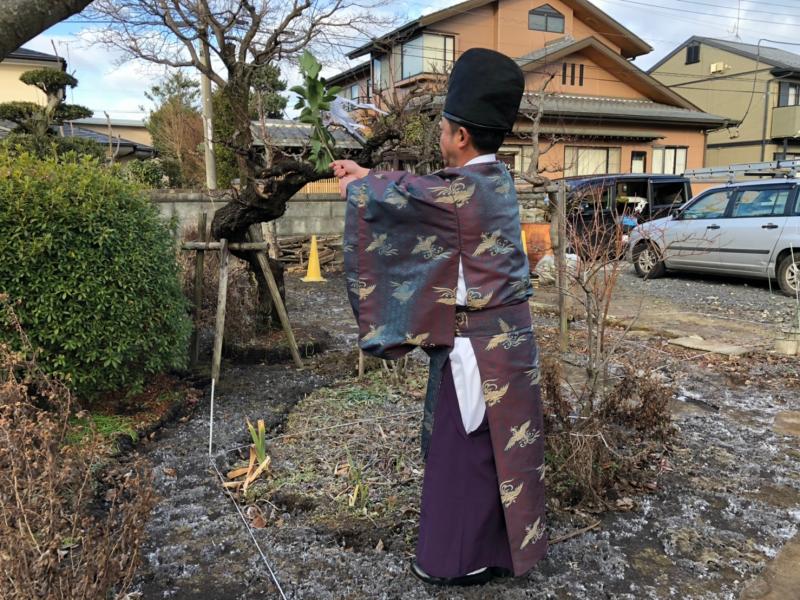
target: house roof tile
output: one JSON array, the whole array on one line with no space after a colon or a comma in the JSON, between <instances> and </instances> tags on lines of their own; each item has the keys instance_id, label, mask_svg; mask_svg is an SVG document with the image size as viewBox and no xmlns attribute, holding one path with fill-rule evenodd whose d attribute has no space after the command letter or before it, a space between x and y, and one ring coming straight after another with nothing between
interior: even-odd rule
<instances>
[{"instance_id":1,"label":"house roof tile","mask_svg":"<svg viewBox=\"0 0 800 600\"><path fill-rule=\"evenodd\" d=\"M272 119L265 119L264 123L271 145L279 147L302 147L310 144L311 125L292 120ZM360 144L348 134L339 129L333 129L332 133L337 145L342 148L355 149L362 148ZM254 144L263 145L261 122L255 120L252 124L252 131L254 138Z\"/></svg>"},{"instance_id":2,"label":"house roof tile","mask_svg":"<svg viewBox=\"0 0 800 600\"><path fill-rule=\"evenodd\" d=\"M31 60L56 62L65 60L57 56L21 47L7 55L6 58L21 60Z\"/></svg>"},{"instance_id":3,"label":"house roof tile","mask_svg":"<svg viewBox=\"0 0 800 600\"><path fill-rule=\"evenodd\" d=\"M696 124L702 126L717 127L724 126L732 120L698 110L678 107L651 101L618 98L553 94L544 96L543 104L545 115L550 116L581 118L590 118L596 121L608 120L619 121L659 121L680 124ZM522 101L521 112L535 112L538 106L536 95L526 94Z\"/></svg>"}]
</instances>

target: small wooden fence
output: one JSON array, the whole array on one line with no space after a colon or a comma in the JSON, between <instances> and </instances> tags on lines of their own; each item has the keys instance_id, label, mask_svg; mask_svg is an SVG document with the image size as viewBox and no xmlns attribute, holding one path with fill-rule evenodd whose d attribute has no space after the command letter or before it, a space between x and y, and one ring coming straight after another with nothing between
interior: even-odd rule
<instances>
[{"instance_id":1,"label":"small wooden fence","mask_svg":"<svg viewBox=\"0 0 800 600\"><path fill-rule=\"evenodd\" d=\"M307 184L298 192L296 196L320 194L339 194L339 190L338 179L334 178L323 179L313 182Z\"/></svg>"}]
</instances>

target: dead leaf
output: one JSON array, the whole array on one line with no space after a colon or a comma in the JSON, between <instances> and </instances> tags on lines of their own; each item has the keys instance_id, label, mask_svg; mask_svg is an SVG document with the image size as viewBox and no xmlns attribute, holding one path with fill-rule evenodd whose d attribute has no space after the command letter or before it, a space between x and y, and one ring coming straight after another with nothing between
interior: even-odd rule
<instances>
[{"instance_id":1,"label":"dead leaf","mask_svg":"<svg viewBox=\"0 0 800 600\"><path fill-rule=\"evenodd\" d=\"M258 529L265 528L267 524L265 520L262 515L258 514L251 522L251 526Z\"/></svg>"},{"instance_id":2,"label":"dead leaf","mask_svg":"<svg viewBox=\"0 0 800 600\"><path fill-rule=\"evenodd\" d=\"M384 544L381 538L379 540L375 548L376 551L378 552L382 552L384 549Z\"/></svg>"},{"instance_id":3,"label":"dead leaf","mask_svg":"<svg viewBox=\"0 0 800 600\"><path fill-rule=\"evenodd\" d=\"M271 463L271 457L267 456L261 465L245 479L243 490L246 492L249 485L255 481L264 471L268 469Z\"/></svg>"},{"instance_id":4,"label":"dead leaf","mask_svg":"<svg viewBox=\"0 0 800 600\"><path fill-rule=\"evenodd\" d=\"M176 469L168 467L163 468L163 472L166 476L171 477L176 477L177 475Z\"/></svg>"},{"instance_id":5,"label":"dead leaf","mask_svg":"<svg viewBox=\"0 0 800 600\"><path fill-rule=\"evenodd\" d=\"M244 481L232 481L230 482L225 482L223 483L223 487L228 489L235 488L242 486L244 483Z\"/></svg>"},{"instance_id":6,"label":"dead leaf","mask_svg":"<svg viewBox=\"0 0 800 600\"><path fill-rule=\"evenodd\" d=\"M341 463L336 466L334 473L338 476L347 476L350 470L350 466L349 463Z\"/></svg>"},{"instance_id":7,"label":"dead leaf","mask_svg":"<svg viewBox=\"0 0 800 600\"><path fill-rule=\"evenodd\" d=\"M232 470L227 473L227 479L235 479L242 476L247 474L250 470L250 467L244 467Z\"/></svg>"},{"instance_id":8,"label":"dead leaf","mask_svg":"<svg viewBox=\"0 0 800 600\"><path fill-rule=\"evenodd\" d=\"M632 510L635 505L634 501L629 497L624 497L616 500L616 507L621 510L625 511Z\"/></svg>"}]
</instances>

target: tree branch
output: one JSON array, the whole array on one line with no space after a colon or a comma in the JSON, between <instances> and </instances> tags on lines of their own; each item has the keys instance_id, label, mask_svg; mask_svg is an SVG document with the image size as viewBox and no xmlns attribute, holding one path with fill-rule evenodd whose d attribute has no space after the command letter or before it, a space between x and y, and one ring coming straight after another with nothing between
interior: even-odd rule
<instances>
[{"instance_id":1,"label":"tree branch","mask_svg":"<svg viewBox=\"0 0 800 600\"><path fill-rule=\"evenodd\" d=\"M53 25L65 19L82 11L93 0L5 0L0 11L0 59L4 58L24 44Z\"/></svg>"}]
</instances>

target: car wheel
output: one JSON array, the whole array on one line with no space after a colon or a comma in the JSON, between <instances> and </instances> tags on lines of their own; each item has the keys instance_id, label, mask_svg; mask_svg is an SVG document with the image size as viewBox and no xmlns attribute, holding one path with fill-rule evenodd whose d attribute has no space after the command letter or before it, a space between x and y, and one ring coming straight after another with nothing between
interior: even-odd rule
<instances>
[{"instance_id":1,"label":"car wheel","mask_svg":"<svg viewBox=\"0 0 800 600\"><path fill-rule=\"evenodd\" d=\"M633 259L635 270L638 276L642 278L651 279L662 277L667 272L664 264L655 245L649 242L642 242L634 250Z\"/></svg>"},{"instance_id":2,"label":"car wheel","mask_svg":"<svg viewBox=\"0 0 800 600\"><path fill-rule=\"evenodd\" d=\"M798 293L798 286L800 286L800 249L794 255L790 254L782 259L778 267L777 274L778 283L783 293L788 296L795 297Z\"/></svg>"}]
</instances>

